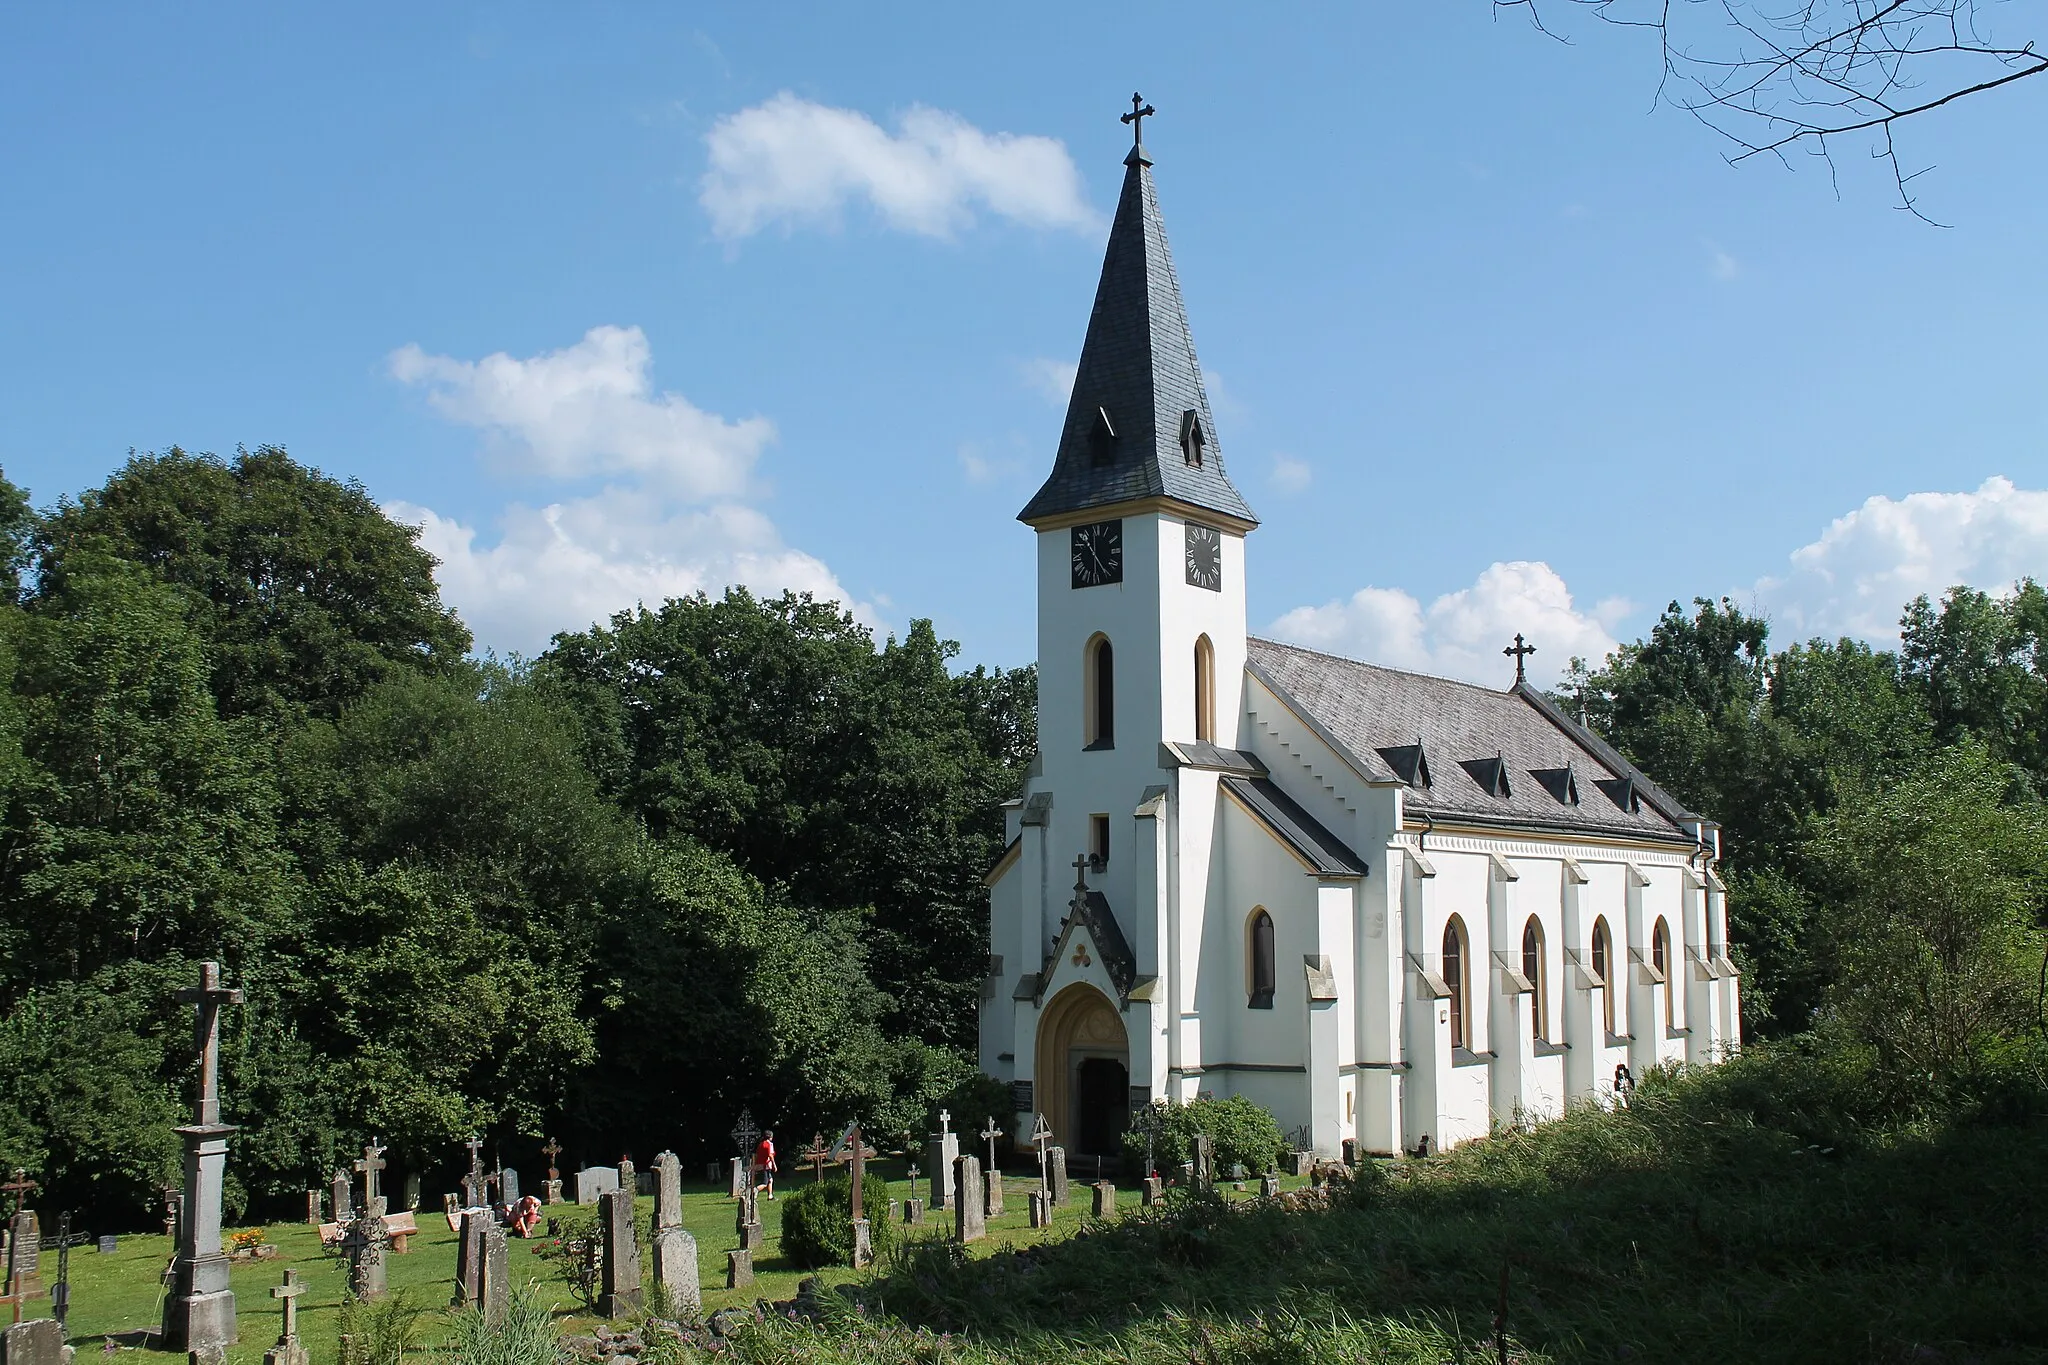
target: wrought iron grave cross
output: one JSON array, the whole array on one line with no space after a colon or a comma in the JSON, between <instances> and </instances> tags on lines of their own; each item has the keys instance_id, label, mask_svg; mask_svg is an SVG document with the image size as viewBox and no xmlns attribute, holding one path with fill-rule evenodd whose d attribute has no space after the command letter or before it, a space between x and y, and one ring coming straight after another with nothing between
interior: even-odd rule
<instances>
[{"instance_id":1,"label":"wrought iron grave cross","mask_svg":"<svg viewBox=\"0 0 2048 1365\"><path fill-rule=\"evenodd\" d=\"M799 1153L801 1159L812 1164L814 1168L814 1179L822 1183L824 1168L831 1155L830 1149L825 1144L822 1133L815 1133L810 1145Z\"/></svg>"},{"instance_id":2,"label":"wrought iron grave cross","mask_svg":"<svg viewBox=\"0 0 2048 1365\"><path fill-rule=\"evenodd\" d=\"M552 1181L560 1179L559 1172L556 1166L556 1160L562 1150L558 1142L551 1135L548 1142L541 1150L549 1160L548 1173L548 1179Z\"/></svg>"}]
</instances>

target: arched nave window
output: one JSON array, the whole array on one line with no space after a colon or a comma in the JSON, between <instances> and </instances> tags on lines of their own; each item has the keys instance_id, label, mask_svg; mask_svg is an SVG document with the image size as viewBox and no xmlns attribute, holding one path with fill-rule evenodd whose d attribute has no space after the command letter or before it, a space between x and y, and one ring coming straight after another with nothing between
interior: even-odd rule
<instances>
[{"instance_id":1,"label":"arched nave window","mask_svg":"<svg viewBox=\"0 0 2048 1365\"><path fill-rule=\"evenodd\" d=\"M1536 1042L1547 1041L1548 996L1543 931L1537 918L1532 915L1526 923L1522 941L1522 971L1533 987L1531 1006L1532 1032Z\"/></svg>"},{"instance_id":2,"label":"arched nave window","mask_svg":"<svg viewBox=\"0 0 2048 1365\"><path fill-rule=\"evenodd\" d=\"M1449 988L1449 1019L1452 1047L1471 1049L1470 1023L1468 1007L1469 999L1469 946L1464 925L1458 916L1453 915L1446 925L1442 945L1442 975Z\"/></svg>"},{"instance_id":3,"label":"arched nave window","mask_svg":"<svg viewBox=\"0 0 2048 1365\"><path fill-rule=\"evenodd\" d=\"M1612 940L1607 923L1602 916L1596 919L1592 930L1591 947L1593 972L1605 985L1602 993L1605 1033L1611 1036L1615 1033L1615 980L1612 974Z\"/></svg>"},{"instance_id":4,"label":"arched nave window","mask_svg":"<svg viewBox=\"0 0 2048 1365\"><path fill-rule=\"evenodd\" d=\"M1097 635L1086 646L1084 658L1084 735L1086 747L1090 749L1110 749L1114 747L1114 665L1112 644L1105 636Z\"/></svg>"},{"instance_id":5,"label":"arched nave window","mask_svg":"<svg viewBox=\"0 0 2048 1365\"><path fill-rule=\"evenodd\" d=\"M1268 912L1260 908L1255 910L1248 926L1248 970L1249 1008L1272 1009L1277 979L1274 923Z\"/></svg>"},{"instance_id":6,"label":"arched nave window","mask_svg":"<svg viewBox=\"0 0 2048 1365\"><path fill-rule=\"evenodd\" d=\"M1194 681L1195 737L1198 741L1215 742L1214 650L1209 637L1205 634L1198 638L1194 646Z\"/></svg>"},{"instance_id":7,"label":"arched nave window","mask_svg":"<svg viewBox=\"0 0 2048 1365\"><path fill-rule=\"evenodd\" d=\"M1652 965L1662 977L1662 987L1665 1009L1664 1014L1667 1028L1675 1025L1669 930L1666 921L1660 917L1656 922L1652 933L1651 948Z\"/></svg>"}]
</instances>

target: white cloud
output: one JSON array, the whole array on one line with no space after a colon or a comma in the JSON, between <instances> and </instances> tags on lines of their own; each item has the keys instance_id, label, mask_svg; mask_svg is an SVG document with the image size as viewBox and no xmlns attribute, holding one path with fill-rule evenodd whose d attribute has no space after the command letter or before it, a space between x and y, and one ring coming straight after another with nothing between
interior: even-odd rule
<instances>
[{"instance_id":1,"label":"white cloud","mask_svg":"<svg viewBox=\"0 0 2048 1365\"><path fill-rule=\"evenodd\" d=\"M1064 409L1069 402L1078 367L1075 363L1039 357L1022 362L1019 368L1026 386L1037 392L1055 407Z\"/></svg>"},{"instance_id":2,"label":"white cloud","mask_svg":"<svg viewBox=\"0 0 2048 1365\"><path fill-rule=\"evenodd\" d=\"M2040 575L2048 564L2048 490L2021 490L2005 477L1994 475L1973 492L1921 492L1898 499L1875 495L1831 524L1817 540L1793 552L1788 574L1761 579L1754 588L1757 605L1771 616L1778 645L1813 636L1848 635L1881 643L1896 641L1899 617L1905 604L1922 593L1935 597L1958 583L1993 591L2009 588L2021 575Z\"/></svg>"},{"instance_id":3,"label":"white cloud","mask_svg":"<svg viewBox=\"0 0 2048 1365\"><path fill-rule=\"evenodd\" d=\"M398 349L389 358L390 372L403 383L425 387L430 404L446 418L487 431L526 471L557 479L619 474L639 475L693 500L741 493L757 456L774 437L774 425L759 416L734 423L699 409L677 394L652 392L651 349L640 327L598 326L571 347L520 360L500 352L472 362L426 353L414 343Z\"/></svg>"},{"instance_id":4,"label":"white cloud","mask_svg":"<svg viewBox=\"0 0 2048 1365\"><path fill-rule=\"evenodd\" d=\"M1596 662L1617 646L1611 629L1633 609L1626 601L1601 602L1590 614L1577 608L1563 579L1544 562L1519 561L1494 563L1469 587L1442 595L1426 606L1400 589L1364 587L1348 599L1293 609L1268 627L1276 638L1389 666L1428 672L1501 687L1513 678L1512 663L1500 653L1518 631L1540 651L1527 661L1531 679L1543 685L1555 681L1574 655Z\"/></svg>"},{"instance_id":5,"label":"white cloud","mask_svg":"<svg viewBox=\"0 0 2048 1365\"><path fill-rule=\"evenodd\" d=\"M1312 468L1306 461L1277 452L1273 457L1270 479L1274 487L1280 492L1287 495L1297 494L1305 490L1312 481Z\"/></svg>"},{"instance_id":6,"label":"white cloud","mask_svg":"<svg viewBox=\"0 0 2048 1365\"><path fill-rule=\"evenodd\" d=\"M1710 272L1715 280L1730 281L1737 279L1741 272L1740 262L1731 254L1712 241L1703 240L1702 244L1708 252Z\"/></svg>"},{"instance_id":7,"label":"white cloud","mask_svg":"<svg viewBox=\"0 0 2048 1365\"><path fill-rule=\"evenodd\" d=\"M1033 227L1094 231L1100 220L1083 195L1080 175L1060 140L1042 136L983 132L955 114L918 105L901 115L894 135L860 112L816 104L785 91L756 106L720 118L706 136L710 165L700 181L700 200L718 236L730 240L748 236L773 223L834 222L848 201L866 200L891 227L941 238L972 222L976 207Z\"/></svg>"},{"instance_id":8,"label":"white cloud","mask_svg":"<svg viewBox=\"0 0 2048 1365\"><path fill-rule=\"evenodd\" d=\"M522 360L499 354L474 362L427 355L414 345L393 353L391 372L403 382L427 385L431 404L443 415L515 447L528 472L553 480L581 482L596 474L618 476L595 493L541 505L509 504L495 519L496 542L482 545L478 526L408 502L386 504L390 516L422 528L421 544L441 561L435 574L445 599L463 615L483 648L534 654L558 631L579 630L639 604L655 606L670 597L743 585L765 595L792 589L845 603L871 625L874 620L819 559L784 544L770 518L742 499L754 461L774 432L764 418L732 423L673 394L651 395L647 339L637 328L598 327L571 348Z\"/></svg>"}]
</instances>

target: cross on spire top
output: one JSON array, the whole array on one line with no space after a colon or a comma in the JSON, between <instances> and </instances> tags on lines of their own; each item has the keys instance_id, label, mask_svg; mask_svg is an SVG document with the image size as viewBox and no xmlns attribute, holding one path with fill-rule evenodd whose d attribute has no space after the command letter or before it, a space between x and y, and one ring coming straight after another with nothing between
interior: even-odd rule
<instances>
[{"instance_id":1,"label":"cross on spire top","mask_svg":"<svg viewBox=\"0 0 2048 1365\"><path fill-rule=\"evenodd\" d=\"M1142 118L1156 115L1156 111L1150 104L1144 103L1140 94L1135 91L1131 99L1132 111L1120 116L1120 121L1133 127L1134 139L1134 146L1142 146Z\"/></svg>"},{"instance_id":2,"label":"cross on spire top","mask_svg":"<svg viewBox=\"0 0 2048 1365\"><path fill-rule=\"evenodd\" d=\"M1518 632L1514 638L1514 646L1503 649L1503 654L1514 657L1516 669L1516 683L1521 684L1526 681L1525 668L1525 657L1536 652L1536 647L1525 644L1523 635Z\"/></svg>"}]
</instances>

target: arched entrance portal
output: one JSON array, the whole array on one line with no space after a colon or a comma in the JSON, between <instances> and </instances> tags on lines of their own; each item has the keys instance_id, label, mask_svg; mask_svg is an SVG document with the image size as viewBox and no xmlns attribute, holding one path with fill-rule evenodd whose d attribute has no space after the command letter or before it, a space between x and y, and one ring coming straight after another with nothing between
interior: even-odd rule
<instances>
[{"instance_id":1,"label":"arched entrance portal","mask_svg":"<svg viewBox=\"0 0 2048 1365\"><path fill-rule=\"evenodd\" d=\"M1035 1087L1042 1111L1058 1142L1072 1154L1117 1156L1129 1115L1129 1051L1123 1022L1111 1001L1093 986L1075 984L1062 991L1043 1012L1038 1032Z\"/></svg>"}]
</instances>

